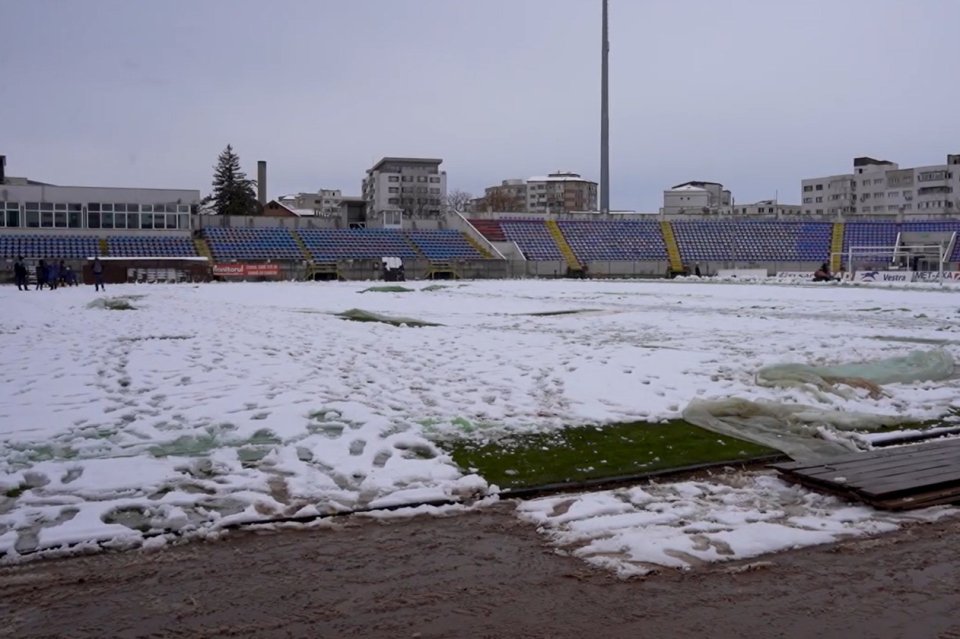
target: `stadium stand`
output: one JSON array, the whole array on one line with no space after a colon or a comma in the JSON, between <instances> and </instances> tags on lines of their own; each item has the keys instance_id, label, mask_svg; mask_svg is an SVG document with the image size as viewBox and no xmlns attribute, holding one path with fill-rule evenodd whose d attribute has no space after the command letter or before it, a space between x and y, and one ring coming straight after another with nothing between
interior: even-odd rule
<instances>
[{"instance_id":1,"label":"stadium stand","mask_svg":"<svg viewBox=\"0 0 960 639\"><path fill-rule=\"evenodd\" d=\"M391 229L303 229L298 233L315 261L333 261L341 259L367 259L387 257L412 258L419 257L413 245L401 232Z\"/></svg>"},{"instance_id":2,"label":"stadium stand","mask_svg":"<svg viewBox=\"0 0 960 639\"><path fill-rule=\"evenodd\" d=\"M473 259L485 259L470 242L462 232L454 230L441 229L439 230L416 230L406 231L405 234L429 260Z\"/></svg>"},{"instance_id":3,"label":"stadium stand","mask_svg":"<svg viewBox=\"0 0 960 639\"><path fill-rule=\"evenodd\" d=\"M555 241L549 232L543 220L500 220L500 225L507 240L515 242L528 260L556 260L560 261L564 259Z\"/></svg>"},{"instance_id":4,"label":"stadium stand","mask_svg":"<svg viewBox=\"0 0 960 639\"><path fill-rule=\"evenodd\" d=\"M623 221L559 221L559 226L565 238L579 260L585 262L596 260L623 260L627 261L646 260L667 260L667 252L658 221L636 220Z\"/></svg>"},{"instance_id":5,"label":"stadium stand","mask_svg":"<svg viewBox=\"0 0 960 639\"><path fill-rule=\"evenodd\" d=\"M890 247L896 244L899 230L897 222L863 222L851 221L845 223L843 249L845 255L851 246L856 247Z\"/></svg>"},{"instance_id":6,"label":"stadium stand","mask_svg":"<svg viewBox=\"0 0 960 639\"><path fill-rule=\"evenodd\" d=\"M114 257L196 257L197 253L195 245L191 238L187 237L153 236L141 235L131 235L127 236L111 236L107 237L108 255Z\"/></svg>"},{"instance_id":7,"label":"stadium stand","mask_svg":"<svg viewBox=\"0 0 960 639\"><path fill-rule=\"evenodd\" d=\"M33 258L54 259L82 259L100 254L99 241L97 237L88 235L32 235L6 235L0 236L0 257L11 258L22 256L29 259Z\"/></svg>"},{"instance_id":8,"label":"stadium stand","mask_svg":"<svg viewBox=\"0 0 960 639\"><path fill-rule=\"evenodd\" d=\"M301 260L306 259L288 228L205 228L202 233L209 245L214 258L218 260Z\"/></svg>"},{"instance_id":9,"label":"stadium stand","mask_svg":"<svg viewBox=\"0 0 960 639\"><path fill-rule=\"evenodd\" d=\"M832 225L827 222L788 222L765 220L680 220L671 223L684 261L735 261L758 262L768 261L821 262L829 257Z\"/></svg>"},{"instance_id":10,"label":"stadium stand","mask_svg":"<svg viewBox=\"0 0 960 639\"><path fill-rule=\"evenodd\" d=\"M501 242L508 241L501 226L499 220L475 219L470 219L469 222L488 240L492 242Z\"/></svg>"},{"instance_id":11,"label":"stadium stand","mask_svg":"<svg viewBox=\"0 0 960 639\"><path fill-rule=\"evenodd\" d=\"M960 220L947 220L943 221L929 221L907 222L900 225L901 232L938 233L957 233L960 240ZM956 241L948 261L955 262L960 262L960 241Z\"/></svg>"}]
</instances>

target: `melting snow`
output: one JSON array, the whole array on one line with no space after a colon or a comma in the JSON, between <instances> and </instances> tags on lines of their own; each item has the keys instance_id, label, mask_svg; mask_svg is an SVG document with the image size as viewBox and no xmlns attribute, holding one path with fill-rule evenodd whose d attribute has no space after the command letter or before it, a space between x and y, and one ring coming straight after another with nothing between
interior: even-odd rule
<instances>
[{"instance_id":1,"label":"melting snow","mask_svg":"<svg viewBox=\"0 0 960 639\"><path fill-rule=\"evenodd\" d=\"M497 492L477 475L465 475L433 441L439 436L467 434L482 438L502 429L553 429L563 425L676 418L692 398L742 397L810 402L802 389L757 388L752 377L759 367L782 362L821 364L902 354L912 346L891 337L934 340L957 353L956 297L934 289L912 290L833 286L584 281L484 281L438 288L407 282L414 292L357 294L370 283L300 283L112 286L108 294L133 301L129 310L114 310L87 287L24 293L0 287L4 320L0 328L0 553L9 556L65 544L105 541L124 547L169 530L207 535L230 523L309 513L326 513ZM925 418L939 417L958 404L958 382L887 388L891 396L874 400L863 394L829 399L833 408ZM343 321L334 315L359 306L368 312L440 324L421 328ZM638 522L672 516L677 507L637 514L612 499L583 509ZM764 528L754 527L723 539L732 549L749 549ZM589 313L530 315L591 308ZM803 532L823 538L824 530Z\"/></svg>"}]
</instances>

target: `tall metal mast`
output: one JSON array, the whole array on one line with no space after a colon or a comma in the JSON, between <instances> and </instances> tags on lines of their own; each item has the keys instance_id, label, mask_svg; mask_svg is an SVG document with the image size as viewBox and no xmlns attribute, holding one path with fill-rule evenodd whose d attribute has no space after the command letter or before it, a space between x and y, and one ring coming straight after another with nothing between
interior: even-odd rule
<instances>
[{"instance_id":1,"label":"tall metal mast","mask_svg":"<svg viewBox=\"0 0 960 639\"><path fill-rule=\"evenodd\" d=\"M600 211L607 214L610 210L609 195L609 141L608 68L609 45L608 34L608 0L602 0L602 57L601 80L601 153L600 176Z\"/></svg>"}]
</instances>

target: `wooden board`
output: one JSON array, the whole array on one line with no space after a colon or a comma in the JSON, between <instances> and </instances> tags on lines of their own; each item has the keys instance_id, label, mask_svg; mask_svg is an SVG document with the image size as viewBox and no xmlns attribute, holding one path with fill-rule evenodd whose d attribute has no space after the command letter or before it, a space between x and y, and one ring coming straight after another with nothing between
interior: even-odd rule
<instances>
[{"instance_id":1,"label":"wooden board","mask_svg":"<svg viewBox=\"0 0 960 639\"><path fill-rule=\"evenodd\" d=\"M880 508L900 510L924 507L936 504L960 502L960 438L957 438L841 456L817 462L786 462L772 465L785 479L813 488L860 500Z\"/></svg>"}]
</instances>

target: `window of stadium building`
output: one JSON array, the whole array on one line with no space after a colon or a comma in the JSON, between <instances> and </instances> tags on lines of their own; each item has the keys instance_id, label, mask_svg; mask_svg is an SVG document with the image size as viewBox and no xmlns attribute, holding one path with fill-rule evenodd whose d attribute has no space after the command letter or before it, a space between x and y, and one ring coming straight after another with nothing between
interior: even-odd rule
<instances>
[{"instance_id":1,"label":"window of stadium building","mask_svg":"<svg viewBox=\"0 0 960 639\"><path fill-rule=\"evenodd\" d=\"M13 227L19 227L20 223L20 212L19 203L15 202L0 202L0 226Z\"/></svg>"}]
</instances>

